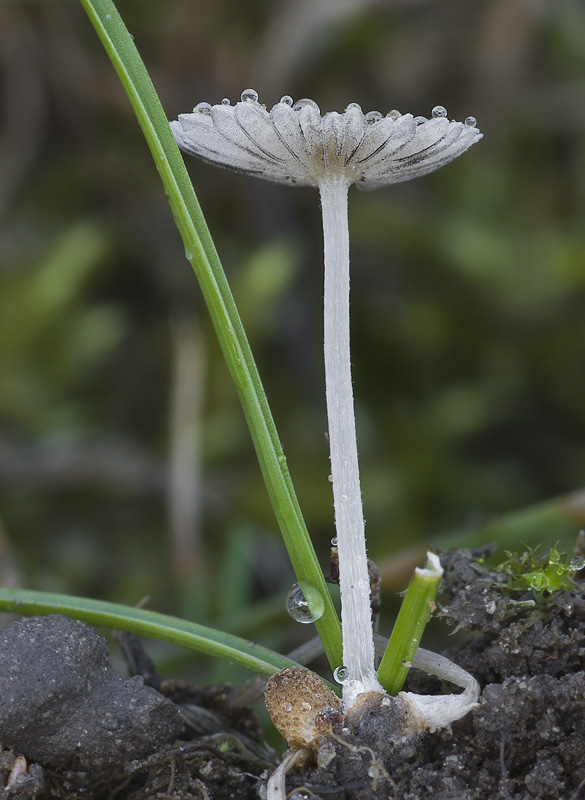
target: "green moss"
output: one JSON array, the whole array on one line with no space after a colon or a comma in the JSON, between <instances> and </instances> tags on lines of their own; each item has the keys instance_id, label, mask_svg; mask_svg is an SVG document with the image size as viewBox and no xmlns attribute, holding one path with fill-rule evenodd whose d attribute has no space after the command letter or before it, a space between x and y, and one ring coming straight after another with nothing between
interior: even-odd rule
<instances>
[{"instance_id":1,"label":"green moss","mask_svg":"<svg viewBox=\"0 0 585 800\"><path fill-rule=\"evenodd\" d=\"M497 567L495 571L507 574L507 579L503 587L511 591L519 591L526 592L531 589L537 602L545 602L555 592L573 589L572 576L585 565L585 560L581 557L575 557L569 558L566 553L560 553L554 544L548 553L540 554L531 549L519 556L506 551L508 559Z\"/></svg>"}]
</instances>

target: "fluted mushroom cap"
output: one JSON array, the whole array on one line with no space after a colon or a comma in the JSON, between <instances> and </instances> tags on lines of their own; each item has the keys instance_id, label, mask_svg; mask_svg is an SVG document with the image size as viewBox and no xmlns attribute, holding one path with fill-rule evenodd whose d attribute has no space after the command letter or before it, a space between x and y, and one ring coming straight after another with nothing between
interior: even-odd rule
<instances>
[{"instance_id":1,"label":"fluted mushroom cap","mask_svg":"<svg viewBox=\"0 0 585 800\"><path fill-rule=\"evenodd\" d=\"M385 116L375 111L364 114L357 103L350 104L343 113L329 112L322 115L315 101L304 99L295 103L286 95L268 111L258 100L255 90L244 90L241 101L232 106L227 99L218 104L199 103L191 113L182 114L170 125L180 149L208 162L280 183L316 186L330 176L343 176L349 184L355 183L361 188L371 188L404 181L435 170L457 157L482 137L471 116L464 122L448 121L444 107L436 106L430 119L392 111Z\"/></svg>"}]
</instances>

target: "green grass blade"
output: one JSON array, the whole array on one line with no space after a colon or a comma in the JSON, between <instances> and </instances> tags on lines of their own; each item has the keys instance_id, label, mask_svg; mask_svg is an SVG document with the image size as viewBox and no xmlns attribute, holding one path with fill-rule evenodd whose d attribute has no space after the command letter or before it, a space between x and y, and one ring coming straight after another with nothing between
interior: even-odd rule
<instances>
[{"instance_id":1,"label":"green grass blade","mask_svg":"<svg viewBox=\"0 0 585 800\"><path fill-rule=\"evenodd\" d=\"M208 308L227 364L235 384L248 423L270 499L297 578L312 583L322 595L325 606L324 613L315 624L331 666L341 665L341 631L340 624L298 504L282 448L252 354L224 273L181 156L175 143L162 107L153 85L131 37L111 0L80 0L109 56L134 109L166 191L173 214L185 247L186 256L195 271Z\"/></svg>"},{"instance_id":2,"label":"green grass blade","mask_svg":"<svg viewBox=\"0 0 585 800\"><path fill-rule=\"evenodd\" d=\"M135 634L166 641L212 656L218 657L267 677L286 667L296 666L295 662L268 649L236 636L212 629L198 624L148 610L108 602L38 591L0 588L0 610L26 615L62 614L91 624L130 632Z\"/></svg>"},{"instance_id":3,"label":"green grass blade","mask_svg":"<svg viewBox=\"0 0 585 800\"><path fill-rule=\"evenodd\" d=\"M416 568L404 598L387 647L377 672L378 680L390 695L395 696L402 688L427 623L431 615L439 584L443 572L438 557L429 553L425 569Z\"/></svg>"}]
</instances>

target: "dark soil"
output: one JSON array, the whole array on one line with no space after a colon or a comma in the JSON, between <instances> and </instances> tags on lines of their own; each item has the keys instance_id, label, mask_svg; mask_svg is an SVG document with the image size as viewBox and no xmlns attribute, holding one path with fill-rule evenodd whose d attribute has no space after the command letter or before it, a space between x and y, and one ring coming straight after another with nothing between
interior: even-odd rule
<instances>
[{"instance_id":1,"label":"dark soil","mask_svg":"<svg viewBox=\"0 0 585 800\"><path fill-rule=\"evenodd\" d=\"M480 707L450 728L397 745L379 736L353 731L328 740L319 753L318 763L288 775L287 790L294 800L318 797L329 800L585 800L585 593L577 583L574 590L558 592L543 602L504 589L504 576L490 571L464 551L443 556L445 587L440 612L447 624L460 631L464 641L446 654L478 679L483 689ZM0 755L0 797L141 800L146 797L257 800L265 795L266 778L275 765L274 754L260 742L260 734L249 712L234 705L228 688L197 689L186 684L161 683L147 661L139 669L152 686L145 686L142 678L124 679L95 654L94 632L84 625L55 617L15 623L3 630L0 655L0 737L5 749ZM64 637L70 649L76 637L85 643L81 650L91 654L93 678L74 674L82 662L69 651L72 673L62 648L52 659L40 650L39 627L53 619L49 650L63 644L65 625L81 626ZM405 689L423 694L454 690L412 669ZM17 755L27 756L27 769L18 778L9 776ZM18 650L33 632L36 657ZM176 742L178 708L186 728ZM67 678L60 691L55 688L61 673ZM135 718L125 703L136 709Z\"/></svg>"},{"instance_id":2,"label":"dark soil","mask_svg":"<svg viewBox=\"0 0 585 800\"><path fill-rule=\"evenodd\" d=\"M446 623L467 634L465 641L445 654L474 675L483 687L480 708L448 728L387 752L358 750L359 741L336 745L337 755L327 770L315 769L290 777L290 784L307 788L306 798L313 792L332 800L535 800L585 800L585 591L577 584L574 591L558 592L542 603L535 603L531 593L523 597L504 588L505 576L478 564L466 550L441 557L446 572L442 615ZM405 689L425 694L442 691L436 680L411 671Z\"/></svg>"}]
</instances>

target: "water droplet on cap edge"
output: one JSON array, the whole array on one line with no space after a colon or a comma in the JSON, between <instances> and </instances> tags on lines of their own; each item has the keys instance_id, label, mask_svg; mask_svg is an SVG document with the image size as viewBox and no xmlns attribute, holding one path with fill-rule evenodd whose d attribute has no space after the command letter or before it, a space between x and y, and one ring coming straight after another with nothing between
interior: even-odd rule
<instances>
[{"instance_id":1,"label":"water droplet on cap edge","mask_svg":"<svg viewBox=\"0 0 585 800\"><path fill-rule=\"evenodd\" d=\"M448 113L446 108L440 105L437 105L432 110L432 118L446 118Z\"/></svg>"},{"instance_id":2,"label":"water droplet on cap edge","mask_svg":"<svg viewBox=\"0 0 585 800\"><path fill-rule=\"evenodd\" d=\"M245 89L241 94L241 102L258 102L258 92L253 89Z\"/></svg>"}]
</instances>

